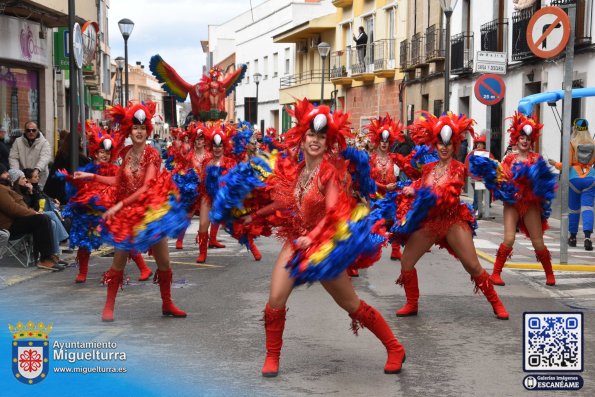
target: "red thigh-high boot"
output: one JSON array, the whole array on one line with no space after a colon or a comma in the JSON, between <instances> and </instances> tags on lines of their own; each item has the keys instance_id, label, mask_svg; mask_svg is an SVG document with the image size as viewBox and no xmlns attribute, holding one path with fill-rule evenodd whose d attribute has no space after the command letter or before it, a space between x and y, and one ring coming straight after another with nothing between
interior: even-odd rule
<instances>
[{"instance_id":1,"label":"red thigh-high boot","mask_svg":"<svg viewBox=\"0 0 595 397\"><path fill-rule=\"evenodd\" d=\"M397 242L393 242L391 245L392 248L391 253L390 259L393 260L400 260L402 255L401 256L400 244Z\"/></svg>"},{"instance_id":2,"label":"red thigh-high boot","mask_svg":"<svg viewBox=\"0 0 595 397\"><path fill-rule=\"evenodd\" d=\"M473 277L472 275L471 279L475 282L475 293L477 293L480 289L494 309L493 310L496 315L498 319L504 320L508 320L509 315L506 309L500 300L497 293L494 288L493 284L487 271L483 270L479 276Z\"/></svg>"},{"instance_id":3,"label":"red thigh-high boot","mask_svg":"<svg viewBox=\"0 0 595 397\"><path fill-rule=\"evenodd\" d=\"M260 261L262 258L262 256L252 237L248 237L249 248L255 260L256 261Z\"/></svg>"},{"instance_id":4,"label":"red thigh-high boot","mask_svg":"<svg viewBox=\"0 0 595 397\"><path fill-rule=\"evenodd\" d=\"M539 262L540 261L544 269L546 276L546 285L551 286L555 286L555 278L551 261L551 255L547 247L545 247L539 251L535 250L536 258Z\"/></svg>"},{"instance_id":5,"label":"red thigh-high boot","mask_svg":"<svg viewBox=\"0 0 595 397\"><path fill-rule=\"evenodd\" d=\"M225 245L220 243L217 239L217 235L219 228L220 224L211 224L210 231L208 248L225 248Z\"/></svg>"},{"instance_id":6,"label":"red thigh-high boot","mask_svg":"<svg viewBox=\"0 0 595 397\"><path fill-rule=\"evenodd\" d=\"M388 357L384 369L385 374L395 374L401 371L402 364L405 360L405 349L396 338L380 312L379 312L361 299L358 309L349 316L352 318L352 329L356 336L359 328L368 328L383 344L387 348Z\"/></svg>"},{"instance_id":7,"label":"red thigh-high boot","mask_svg":"<svg viewBox=\"0 0 595 397\"><path fill-rule=\"evenodd\" d=\"M165 270L157 270L154 279L154 283L159 284L162 301L162 314L165 316L170 316L182 318L187 317L187 313L180 309L176 307L171 298L171 287L173 276L171 268Z\"/></svg>"},{"instance_id":8,"label":"red thigh-high boot","mask_svg":"<svg viewBox=\"0 0 595 397\"><path fill-rule=\"evenodd\" d=\"M512 256L512 247L508 247L508 246L504 244L500 244L499 248L497 252L495 261L494 263L493 272L490 278L493 284L501 286L505 286L505 282L502 280L500 275L506 260Z\"/></svg>"},{"instance_id":9,"label":"red thigh-high boot","mask_svg":"<svg viewBox=\"0 0 595 397\"><path fill-rule=\"evenodd\" d=\"M87 249L83 248L79 248L77 252L77 260L79 268L79 274L76 276L75 281L77 283L85 283L86 281L88 270L88 265L90 253Z\"/></svg>"},{"instance_id":10,"label":"red thigh-high boot","mask_svg":"<svg viewBox=\"0 0 595 397\"><path fill-rule=\"evenodd\" d=\"M197 237L197 241L199 246L199 254L196 261L198 263L204 263L206 262L207 252L209 240L209 236L207 232L199 232Z\"/></svg>"},{"instance_id":11,"label":"red thigh-high boot","mask_svg":"<svg viewBox=\"0 0 595 397\"><path fill-rule=\"evenodd\" d=\"M102 317L102 321L107 322L114 321L114 309L116 297L119 288L122 288L123 280L123 270L118 270L111 268L106 272L105 272L102 279L102 283L107 285L107 297L105 305L103 310Z\"/></svg>"},{"instance_id":12,"label":"red thigh-high boot","mask_svg":"<svg viewBox=\"0 0 595 397\"><path fill-rule=\"evenodd\" d=\"M185 236L186 230L186 228L185 228L178 234L176 242L176 249L181 250L179 249L183 249L183 240Z\"/></svg>"},{"instance_id":13,"label":"red thigh-high boot","mask_svg":"<svg viewBox=\"0 0 595 397\"><path fill-rule=\"evenodd\" d=\"M284 330L286 317L286 308L276 309L271 308L267 302L264 312L264 319L266 342L266 352L265 361L261 371L263 377L275 377L278 375L279 367L280 354L283 342L282 338Z\"/></svg>"},{"instance_id":14,"label":"red thigh-high boot","mask_svg":"<svg viewBox=\"0 0 595 397\"><path fill-rule=\"evenodd\" d=\"M138 280L141 281L145 281L149 279L153 274L152 270L148 267L141 253L137 251L131 251L129 254L130 259L132 259L136 264L140 272L140 276Z\"/></svg>"},{"instance_id":15,"label":"red thigh-high boot","mask_svg":"<svg viewBox=\"0 0 595 397\"><path fill-rule=\"evenodd\" d=\"M405 305L395 313L399 317L413 316L417 315L418 309L419 291L417 273L415 268L408 271L403 269L400 276L396 281L396 283L404 287L407 301Z\"/></svg>"}]
</instances>

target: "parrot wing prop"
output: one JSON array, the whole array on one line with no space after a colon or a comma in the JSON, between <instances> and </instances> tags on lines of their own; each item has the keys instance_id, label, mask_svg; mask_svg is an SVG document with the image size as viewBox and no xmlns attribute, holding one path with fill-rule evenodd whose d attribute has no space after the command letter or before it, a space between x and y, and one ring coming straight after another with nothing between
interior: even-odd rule
<instances>
[{"instance_id":1,"label":"parrot wing prop","mask_svg":"<svg viewBox=\"0 0 595 397\"><path fill-rule=\"evenodd\" d=\"M178 73L157 54L151 58L149 68L153 74L162 85L163 89L172 95L176 97L177 100L181 102L185 101L189 92L193 89L194 85L188 83L179 76Z\"/></svg>"}]
</instances>

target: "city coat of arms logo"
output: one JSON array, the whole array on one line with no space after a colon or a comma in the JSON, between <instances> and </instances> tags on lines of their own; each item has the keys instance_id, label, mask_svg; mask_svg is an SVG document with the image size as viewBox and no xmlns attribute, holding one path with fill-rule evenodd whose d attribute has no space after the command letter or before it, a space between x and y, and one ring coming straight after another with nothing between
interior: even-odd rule
<instances>
[{"instance_id":1,"label":"city coat of arms logo","mask_svg":"<svg viewBox=\"0 0 595 397\"><path fill-rule=\"evenodd\" d=\"M53 328L52 323L46 326L42 321L37 324L30 321L24 326L20 321L15 326L9 325L9 330L13 334L12 343L12 367L13 373L16 379L25 384L35 384L40 382L45 379L49 370L49 343L48 336Z\"/></svg>"}]
</instances>

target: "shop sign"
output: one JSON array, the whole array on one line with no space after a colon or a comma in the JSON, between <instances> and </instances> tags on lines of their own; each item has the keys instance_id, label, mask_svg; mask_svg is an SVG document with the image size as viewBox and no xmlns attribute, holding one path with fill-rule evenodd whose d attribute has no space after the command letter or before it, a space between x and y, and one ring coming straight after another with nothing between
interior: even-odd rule
<instances>
[{"instance_id":1,"label":"shop sign","mask_svg":"<svg viewBox=\"0 0 595 397\"><path fill-rule=\"evenodd\" d=\"M41 29L39 24L22 19L0 15L0 47L2 50L0 54L0 58L43 65L47 64L48 59L47 38L40 38L40 33Z\"/></svg>"}]
</instances>

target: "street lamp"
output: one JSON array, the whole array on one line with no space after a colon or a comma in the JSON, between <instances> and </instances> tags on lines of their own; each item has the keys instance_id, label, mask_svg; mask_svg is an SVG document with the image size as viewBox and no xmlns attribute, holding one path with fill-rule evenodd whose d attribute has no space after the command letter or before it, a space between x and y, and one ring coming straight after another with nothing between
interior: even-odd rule
<instances>
[{"instance_id":1,"label":"street lamp","mask_svg":"<svg viewBox=\"0 0 595 397\"><path fill-rule=\"evenodd\" d=\"M119 28L122 35L124 39L125 45L125 101L123 106L127 106L129 98L129 94L128 65L128 55L127 42L134 27L134 23L130 19L124 18L118 22Z\"/></svg>"},{"instance_id":2,"label":"street lamp","mask_svg":"<svg viewBox=\"0 0 595 397\"><path fill-rule=\"evenodd\" d=\"M123 57L119 56L120 57L115 58L116 66L117 64L118 73L119 87L119 91L118 96L119 100L119 104L126 106L123 102L123 98L122 79L122 75L125 63L125 59Z\"/></svg>"},{"instance_id":3,"label":"street lamp","mask_svg":"<svg viewBox=\"0 0 595 397\"><path fill-rule=\"evenodd\" d=\"M329 43L324 42L322 42L318 44L318 51L322 59L322 71L321 90L321 94L320 103L322 106L324 99L324 84L325 64L325 60L326 58L329 54L331 48Z\"/></svg>"},{"instance_id":4,"label":"street lamp","mask_svg":"<svg viewBox=\"0 0 595 397\"><path fill-rule=\"evenodd\" d=\"M458 0L440 0L441 6L442 9L446 18L446 37L445 44L446 42L445 57L445 65L444 67L445 71L444 94L444 110L446 113L449 109L450 89L449 90L450 68L450 19Z\"/></svg>"},{"instance_id":5,"label":"street lamp","mask_svg":"<svg viewBox=\"0 0 595 397\"><path fill-rule=\"evenodd\" d=\"M256 85L256 107L255 118L256 118L255 122L258 126L258 92L259 84L262 76L260 73L256 73L253 75L253 79Z\"/></svg>"}]
</instances>

